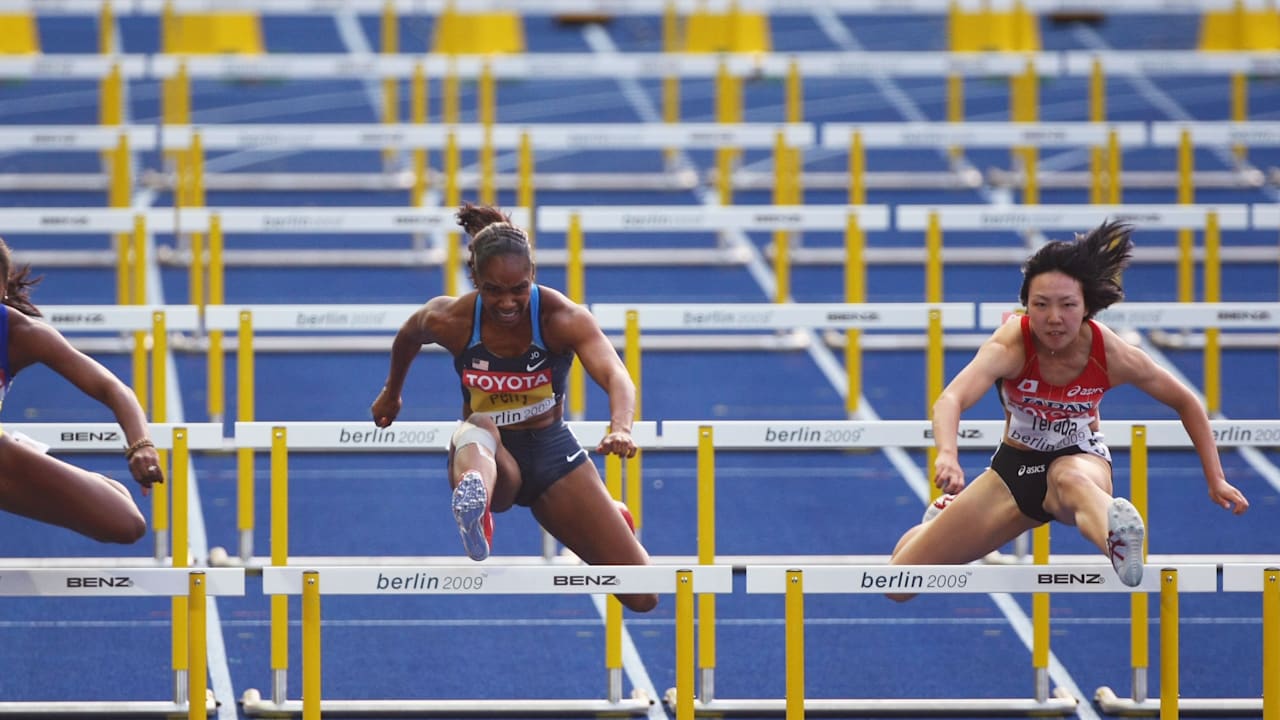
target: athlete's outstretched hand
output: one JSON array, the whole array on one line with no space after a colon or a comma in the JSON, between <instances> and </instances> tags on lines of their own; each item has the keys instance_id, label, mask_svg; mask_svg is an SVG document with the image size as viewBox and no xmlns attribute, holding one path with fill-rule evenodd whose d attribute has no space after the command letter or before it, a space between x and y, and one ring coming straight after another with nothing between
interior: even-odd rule
<instances>
[{"instance_id":1,"label":"athlete's outstretched hand","mask_svg":"<svg viewBox=\"0 0 1280 720\"><path fill-rule=\"evenodd\" d=\"M610 432L601 441L595 450L597 454L614 454L624 458L633 457L638 451L630 432Z\"/></svg>"},{"instance_id":2,"label":"athlete's outstretched hand","mask_svg":"<svg viewBox=\"0 0 1280 720\"><path fill-rule=\"evenodd\" d=\"M379 427L387 427L395 420L402 407L402 398L397 395L390 395L384 386L370 408L374 423Z\"/></svg>"},{"instance_id":3,"label":"athlete's outstretched hand","mask_svg":"<svg viewBox=\"0 0 1280 720\"><path fill-rule=\"evenodd\" d=\"M945 493L955 494L960 492L965 487L965 476L955 453L939 452L935 460L935 471L934 484Z\"/></svg>"}]
</instances>

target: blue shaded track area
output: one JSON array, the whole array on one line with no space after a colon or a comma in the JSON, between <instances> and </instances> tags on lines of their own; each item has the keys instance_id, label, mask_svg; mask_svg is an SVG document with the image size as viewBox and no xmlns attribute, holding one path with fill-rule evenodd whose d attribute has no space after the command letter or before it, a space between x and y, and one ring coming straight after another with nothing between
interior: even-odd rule
<instances>
[{"instance_id":1,"label":"blue shaded track area","mask_svg":"<svg viewBox=\"0 0 1280 720\"><path fill-rule=\"evenodd\" d=\"M323 684L325 699L602 698L607 690L602 613L587 595L325 597L323 605ZM870 595L812 595L806 602L806 694L814 698L1025 698L1034 695L1029 633L1030 596L955 595L924 596L904 606ZM924 453L724 451L717 455L716 550L723 555L885 555L920 515ZM2 599L0 605L0 701L168 699L171 693L168 600ZM290 460L290 551L297 555L463 557L451 515L442 454L296 453ZM843 386L827 369L839 353L819 344L794 350L652 350L643 355L641 396L644 420L845 420ZM1195 454L1161 449L1151 455L1150 552L1165 554L1278 554L1276 454L1222 451L1227 475L1252 501L1252 511L1236 519L1209 504ZM274 421L363 420L385 377L390 339L379 350L257 352L255 418ZM1220 593L1181 599L1181 692L1184 697L1258 697L1262 687L1260 599ZM226 270L226 304L417 303L444 291L440 266L241 265ZM378 82L321 80L195 81L191 103L194 123L373 123L379 118ZM1081 698L1080 717L1099 717L1090 699L1098 686L1131 692L1129 598L1121 595L1063 595L1052 598L1053 683ZM587 266L584 292L589 303L654 302L706 305L772 301L767 233L750 234L757 262L736 264ZM786 692L782 596L747 595L739 574L737 592L717 600L716 696L722 698L782 698ZM641 122L661 106L660 82L507 80L497 86L499 123ZM247 689L271 690L270 604L253 575L244 597L218 598L210 669L223 720L245 716L237 702ZM942 121L946 116L946 78L848 78L805 82L806 122ZM836 25L802 14L773 21L775 51L937 51L945 48L945 20L927 16L837 17ZM692 452L668 451L644 454L642 540L654 556L694 556L698 552L696 460ZM1109 119L1118 121L1223 120L1230 110L1228 77L1113 78L1106 89ZM1190 14L1159 18L1118 14L1097 25L1042 23L1045 50L1194 48L1199 20ZM529 52L653 52L661 49L660 17L621 17L589 27L530 16L525 24ZM867 351L863 367L864 409L886 420L919 420L927 415L925 354L906 347ZM0 124L96 123L96 83L7 81L0 85ZM341 53L378 48L377 18L264 17L267 51ZM675 684L674 603L666 596L656 611L624 621L634 652L627 659L624 689L660 694ZM200 516L198 564L211 548L237 548L237 465L232 454L199 454L194 461ZM5 400L7 422L107 422L111 416L49 370L24 371ZM1223 353L1223 414L1231 419L1277 418L1277 351L1230 347ZM379 153L212 152L206 166L222 173L372 173L384 167ZM150 540L128 548L105 546L7 514L0 521L0 554L9 557L151 557ZM207 205L311 208L406 205L407 191L232 190L209 188ZM459 409L458 383L446 354L427 350L410 373L401 420L453 420ZM1015 302L1021 276L1016 263L948 265L942 280L948 302ZM113 268L46 267L34 298L43 305L115 303ZM228 235L227 251L273 248L304 254L337 248L402 249L405 237L311 235ZM654 173L664 168L661 152L560 152L539 156L538 172ZM702 190L538 190L538 205L696 205L707 200ZM173 385L185 422L209 421L208 364L203 352L177 351ZM867 302L922 302L925 268L918 263L873 265L867 279ZM1223 301L1274 302L1278 289L1276 263L1228 263L1223 267ZM1086 121L1089 78L1046 78L1039 88L1041 121ZM542 554L542 534L526 509L498 515L494 562ZM1171 263L1139 262L1123 278L1129 301L1175 302L1178 269ZM0 153L0 172L97 172L100 161L91 153ZM843 302L842 267L798 264L790 285L796 302ZM94 51L94 20L60 16L41 23L41 42L48 53ZM973 120L1007 121L1010 95L1006 78L967 80L966 116ZM870 189L869 204L984 203L990 190ZM949 167L945 152L879 149L867 154L868 171L937 172ZM715 248L716 235L591 234L589 247ZM0 190L0 207L102 207L102 192ZM783 83L763 78L743 85L745 122L783 120ZM1176 420L1167 407L1124 387L1107 397L1108 419ZM109 237L18 235L0 230L15 251L109 248ZM254 548L269 553L269 457L257 454ZM681 118L714 121L715 85L709 80L683 81ZM154 274L161 303L188 304L191 281L185 266L161 263ZM160 87L149 81L130 84L127 115L136 124L158 122ZM129 17L117 21L126 53L157 52L155 21ZM1251 78L1250 117L1273 121L1280 108L1275 77ZM1203 358L1199 350L1166 347L1159 358L1203 391ZM948 233L946 247L1027 247L1015 232ZM1176 169L1174 149L1144 148L1124 152L1125 171ZM1268 188L1198 191L1198 202L1272 203L1276 193ZM425 51L433 19L416 15L401 21L401 50ZM301 688L297 598L290 600L289 695ZM871 249L923 248L922 233L870 231ZM124 461L116 455L77 455L72 461L130 483ZM1094 553L1071 527L1053 526L1054 553ZM846 155L814 149L805 158L806 171L844 171ZM1177 193L1172 187L1126 189L1125 203L1173 203ZM1042 162L1064 171L1088 170L1087 152L1046 153ZM965 156L979 170L1011 165L1008 151L974 150ZM1137 249L1176 247L1177 233L1138 229ZM1158 602L1153 597L1151 696L1160 692ZM847 190L807 188L806 204L845 204ZM1085 190L1045 189L1042 203L1088 203ZM1275 246L1274 232L1237 231L1227 244ZM132 373L129 355L103 351L94 355L126 380ZM538 267L538 282L564 289L565 267L552 262ZM226 418L238 416L234 355L228 355ZM604 395L589 387L584 420L607 419ZM1196 169L1227 170L1228 156L1200 148ZM1116 492L1129 491L1129 454L1116 450ZM948 378L964 367L973 349L956 347L944 357ZM462 122L476 121L476 87L462 83ZM841 235L817 232L804 237L805 247L839 247ZM967 451L961 457L971 478L983 468L989 452ZM999 418L995 397L987 397L967 417ZM171 194L138 190L138 202L171 207ZM741 190L735 203L769 204L769 191ZM541 233L538 250L562 251L564 234ZM137 152L138 171L163 169L156 152ZM744 167L770 170L768 152L744 154ZM1275 164L1274 150L1257 149L1249 160L1264 170ZM715 167L712 153L690 152L699 170ZM432 84L431 121L440 120L440 87ZM498 204L515 206L514 192L502 189ZM649 717L675 714L658 702Z\"/></svg>"}]
</instances>

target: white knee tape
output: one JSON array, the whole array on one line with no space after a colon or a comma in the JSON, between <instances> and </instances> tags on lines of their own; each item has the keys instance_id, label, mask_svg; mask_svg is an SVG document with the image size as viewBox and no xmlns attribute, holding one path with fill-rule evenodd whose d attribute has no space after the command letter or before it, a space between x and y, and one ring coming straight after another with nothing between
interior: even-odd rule
<instances>
[{"instance_id":1,"label":"white knee tape","mask_svg":"<svg viewBox=\"0 0 1280 720\"><path fill-rule=\"evenodd\" d=\"M488 450L491 456L495 454L497 445L495 438L487 431L468 422L463 421L452 435L451 442L456 452L467 445L476 444Z\"/></svg>"}]
</instances>

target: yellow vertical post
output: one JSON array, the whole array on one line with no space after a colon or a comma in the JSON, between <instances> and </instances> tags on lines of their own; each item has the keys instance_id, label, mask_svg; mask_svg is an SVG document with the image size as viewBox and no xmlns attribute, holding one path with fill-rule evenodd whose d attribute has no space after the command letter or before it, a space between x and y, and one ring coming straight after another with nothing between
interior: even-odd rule
<instances>
[{"instance_id":1,"label":"yellow vertical post","mask_svg":"<svg viewBox=\"0 0 1280 720\"><path fill-rule=\"evenodd\" d=\"M517 189L517 205L528 209L531 217L536 217L535 208L534 183L534 158L529 131L521 131L518 153L519 179ZM535 245L536 223L530 222L525 229L532 249Z\"/></svg>"},{"instance_id":2,"label":"yellow vertical post","mask_svg":"<svg viewBox=\"0 0 1280 720\"><path fill-rule=\"evenodd\" d=\"M695 720L694 660L694 600L692 584L692 572L686 569L677 571L675 607L675 650L676 720Z\"/></svg>"},{"instance_id":3,"label":"yellow vertical post","mask_svg":"<svg viewBox=\"0 0 1280 720\"><path fill-rule=\"evenodd\" d=\"M254 344L252 312L243 309L239 314L237 353L237 420L250 423L255 418L255 389ZM237 453L238 502L238 527L242 538L251 538L255 521L254 499L255 489L254 449L250 448L238 448Z\"/></svg>"},{"instance_id":4,"label":"yellow vertical post","mask_svg":"<svg viewBox=\"0 0 1280 720\"><path fill-rule=\"evenodd\" d=\"M110 55L115 53L114 32L114 16L112 3L103 2L98 17L98 43L99 53L103 55Z\"/></svg>"},{"instance_id":5,"label":"yellow vertical post","mask_svg":"<svg viewBox=\"0 0 1280 720\"><path fill-rule=\"evenodd\" d=\"M862 205L866 203L866 184L865 179L866 163L863 138L861 130L855 129L851 136L849 154L849 203L853 205Z\"/></svg>"},{"instance_id":6,"label":"yellow vertical post","mask_svg":"<svg viewBox=\"0 0 1280 720\"><path fill-rule=\"evenodd\" d=\"M1179 686L1180 682L1179 657L1179 616L1178 573L1176 569L1167 568L1161 571L1161 606L1160 623L1161 645L1161 677L1160 720L1177 720L1179 716Z\"/></svg>"},{"instance_id":7,"label":"yellow vertical post","mask_svg":"<svg viewBox=\"0 0 1280 720\"><path fill-rule=\"evenodd\" d=\"M715 528L715 456L713 427L700 425L697 452L698 561L701 566L715 564L716 551ZM707 691L716 665L715 622L716 612L715 594L705 593L698 596L698 664L703 676L702 689Z\"/></svg>"},{"instance_id":8,"label":"yellow vertical post","mask_svg":"<svg viewBox=\"0 0 1280 720\"><path fill-rule=\"evenodd\" d=\"M169 474L173 497L172 516L172 567L177 568L189 567L187 511L189 507L187 484L186 464L188 457L186 432L179 429L173 432L173 449L174 469ZM188 616L188 598L184 595L173 595L171 599L171 628L172 665L175 673L186 673L190 681L190 658ZM196 697L192 694L189 698L194 705ZM203 692L199 700L203 703ZM153 490L162 486L154 485ZM179 472L179 460L182 464Z\"/></svg>"},{"instance_id":9,"label":"yellow vertical post","mask_svg":"<svg viewBox=\"0 0 1280 720\"><path fill-rule=\"evenodd\" d=\"M634 420L639 422L642 418L643 395L641 391L642 367L641 356L639 318L637 310L632 309L626 311L624 337L624 362L636 391ZM626 460L626 502L632 514L635 526L638 532L643 526L643 504L641 459L644 451L639 448L634 456Z\"/></svg>"},{"instance_id":10,"label":"yellow vertical post","mask_svg":"<svg viewBox=\"0 0 1280 720\"><path fill-rule=\"evenodd\" d=\"M786 689L785 712L786 720L805 720L805 651L804 618L803 574L801 570L788 570L786 574L786 586L784 604L786 674L785 683Z\"/></svg>"},{"instance_id":11,"label":"yellow vertical post","mask_svg":"<svg viewBox=\"0 0 1280 720\"><path fill-rule=\"evenodd\" d=\"M950 73L947 78L947 121L951 123L959 123L964 121L965 115L964 82L963 76L957 73ZM963 148L958 146L949 147L949 154L954 158L963 154Z\"/></svg>"},{"instance_id":12,"label":"yellow vertical post","mask_svg":"<svg viewBox=\"0 0 1280 720\"><path fill-rule=\"evenodd\" d=\"M139 213L134 216L133 231L131 235L130 272L131 283L129 304L141 305L146 303L146 224L145 215ZM132 356L133 366L134 389L142 408L150 407L150 399L148 375L148 354L149 338L146 330L137 330L133 332L134 344Z\"/></svg>"},{"instance_id":13,"label":"yellow vertical post","mask_svg":"<svg viewBox=\"0 0 1280 720\"><path fill-rule=\"evenodd\" d=\"M100 82L100 124L106 126L117 126L123 123L123 78L119 62L113 64L107 74ZM104 4L104 8L108 7L110 3ZM109 11L104 9L104 13Z\"/></svg>"},{"instance_id":14,"label":"yellow vertical post","mask_svg":"<svg viewBox=\"0 0 1280 720\"><path fill-rule=\"evenodd\" d=\"M1178 234L1178 302L1194 302L1194 241L1192 229L1179 229ZM1182 204L1190 204L1194 202L1194 186L1193 182L1194 160L1190 130L1184 128L1180 134L1178 150L1178 182L1177 203Z\"/></svg>"},{"instance_id":15,"label":"yellow vertical post","mask_svg":"<svg viewBox=\"0 0 1280 720\"><path fill-rule=\"evenodd\" d=\"M926 235L925 301L929 303L942 303L943 289L942 264L942 234L938 212L932 210L929 214Z\"/></svg>"},{"instance_id":16,"label":"yellow vertical post","mask_svg":"<svg viewBox=\"0 0 1280 720\"><path fill-rule=\"evenodd\" d=\"M1248 122L1248 80L1245 74L1237 72L1231 75L1231 120L1238 123ZM1233 153L1237 161L1242 162L1247 161L1247 148L1242 142L1233 146Z\"/></svg>"},{"instance_id":17,"label":"yellow vertical post","mask_svg":"<svg viewBox=\"0 0 1280 720\"><path fill-rule=\"evenodd\" d=\"M419 62L414 65L411 84L411 122L419 126L427 124L429 105L429 93L423 64ZM410 200L411 206L422 207L429 182L428 175L428 150L424 147L417 146L412 149L412 159L414 179Z\"/></svg>"},{"instance_id":18,"label":"yellow vertical post","mask_svg":"<svg viewBox=\"0 0 1280 720\"><path fill-rule=\"evenodd\" d=\"M932 420L934 401L942 392L945 369L941 310L937 308L929 308L928 315L926 361L926 383L925 414L926 418ZM926 459L927 477L931 479L935 476L937 449L931 444L926 447ZM936 499L942 491L930 482L930 496Z\"/></svg>"},{"instance_id":19,"label":"yellow vertical post","mask_svg":"<svg viewBox=\"0 0 1280 720\"><path fill-rule=\"evenodd\" d=\"M287 429L283 427L273 427L270 454L270 488L271 516L270 539L271 543L270 556L272 566L282 567L288 565L288 464ZM272 595L271 600L270 618L271 626L271 668L277 676L286 673L289 666L288 642L289 634L288 609L288 595Z\"/></svg>"},{"instance_id":20,"label":"yellow vertical post","mask_svg":"<svg viewBox=\"0 0 1280 720\"><path fill-rule=\"evenodd\" d=\"M1217 211L1208 211L1204 233L1204 301L1208 303L1221 303L1221 243L1219 217ZM1220 327L1206 327L1203 354L1206 409L1210 415L1220 412L1222 399Z\"/></svg>"},{"instance_id":21,"label":"yellow vertical post","mask_svg":"<svg viewBox=\"0 0 1280 720\"><path fill-rule=\"evenodd\" d=\"M566 238L567 263L566 268L566 290L570 301L582 305L585 301L585 284L582 253L584 245L580 214L572 211L569 217L569 225ZM576 359L570 367L569 386L570 415L574 419L582 419L585 414L585 396L586 392L585 375L580 360Z\"/></svg>"},{"instance_id":22,"label":"yellow vertical post","mask_svg":"<svg viewBox=\"0 0 1280 720\"><path fill-rule=\"evenodd\" d=\"M302 700L304 720L320 720L322 692L321 683L321 626L320 603L320 582L319 573L315 570L303 572L302 615Z\"/></svg>"},{"instance_id":23,"label":"yellow vertical post","mask_svg":"<svg viewBox=\"0 0 1280 720\"><path fill-rule=\"evenodd\" d=\"M202 159L203 155L201 135L198 131L192 134L192 142L186 153L186 180L183 184L183 198L181 202L184 207L203 207L203 183L202 178L203 170ZM205 233L197 231L190 234L191 246L191 263L189 269L190 303L203 309L206 301Z\"/></svg>"},{"instance_id":24,"label":"yellow vertical post","mask_svg":"<svg viewBox=\"0 0 1280 720\"><path fill-rule=\"evenodd\" d=\"M1112 204L1119 204L1121 200L1122 185L1121 170L1121 164L1122 158L1119 147L1118 133L1115 129L1111 129L1108 134L1107 149L1107 171L1108 183L1107 188L1108 192L1107 201Z\"/></svg>"},{"instance_id":25,"label":"yellow vertical post","mask_svg":"<svg viewBox=\"0 0 1280 720\"><path fill-rule=\"evenodd\" d=\"M681 99L681 79L678 74L664 76L662 82L662 101L663 121L669 124L680 123L681 113L680 105ZM662 24L663 49L665 53L673 53L682 45L679 21L674 1L670 0L664 4ZM664 152L667 165L673 162L678 151L674 148L669 148Z\"/></svg>"},{"instance_id":26,"label":"yellow vertical post","mask_svg":"<svg viewBox=\"0 0 1280 720\"><path fill-rule=\"evenodd\" d=\"M1023 72L1012 80L1014 91L1014 122L1036 122L1038 118L1038 75L1033 61L1028 61ZM1015 149L1015 154L1020 156L1024 174L1023 203L1030 205L1039 204L1038 161L1038 148L1033 145L1027 145Z\"/></svg>"},{"instance_id":27,"label":"yellow vertical post","mask_svg":"<svg viewBox=\"0 0 1280 720\"><path fill-rule=\"evenodd\" d=\"M381 16L381 54L386 55L394 55L399 53L399 30L394 1L388 0L384 4ZM400 113L399 104L399 78L393 76L383 77L382 83L383 97L382 120L384 124L394 124L399 122ZM383 152L384 165L389 166L394 160L396 149L387 147Z\"/></svg>"},{"instance_id":28,"label":"yellow vertical post","mask_svg":"<svg viewBox=\"0 0 1280 720\"><path fill-rule=\"evenodd\" d=\"M160 310L152 312L152 328L150 334L152 345L150 355L153 392L151 396L151 421L157 423L167 423L167 400L166 363L168 352L164 312ZM170 495L179 493L176 477L172 483L161 483L153 485L151 491L152 515L155 520L155 531L162 534L172 528L171 539L174 544L180 540L175 535L179 529L185 531L185 513L182 518L176 517L177 507L170 509ZM178 555L186 556L185 538L182 538L184 545L171 545L176 564ZM161 470L167 469L168 451L160 449L158 454ZM174 607L174 618L185 617L185 608ZM181 600L180 596L174 596L173 600ZM185 483L180 491L185 492ZM162 559L158 554L156 559Z\"/></svg>"},{"instance_id":29,"label":"yellow vertical post","mask_svg":"<svg viewBox=\"0 0 1280 720\"><path fill-rule=\"evenodd\" d=\"M846 303L865 303L865 278L866 274L865 251L865 236L859 224L856 212L851 212L847 215L845 236L846 258L845 267L844 298ZM845 361L847 379L846 412L851 418L859 409L862 381L861 329L852 327L846 330Z\"/></svg>"},{"instance_id":30,"label":"yellow vertical post","mask_svg":"<svg viewBox=\"0 0 1280 720\"><path fill-rule=\"evenodd\" d=\"M445 203L447 207L455 208L459 206L461 201L458 175L460 167L459 149L456 132L451 130L447 135L445 150ZM444 294L452 296L457 295L459 291L457 280L460 269L460 248L461 236L455 229L446 233L446 257L444 275Z\"/></svg>"},{"instance_id":31,"label":"yellow vertical post","mask_svg":"<svg viewBox=\"0 0 1280 720\"><path fill-rule=\"evenodd\" d=\"M1033 667L1039 673L1047 673L1049 667L1050 647L1050 595L1046 593L1034 593L1032 598L1033 646ZM1049 564L1050 524L1045 524L1032 531L1033 562L1038 565Z\"/></svg>"},{"instance_id":32,"label":"yellow vertical post","mask_svg":"<svg viewBox=\"0 0 1280 720\"><path fill-rule=\"evenodd\" d=\"M1130 450L1131 480L1129 495L1131 502L1144 520L1148 515L1148 448L1146 427L1142 425L1134 425L1131 431L1131 446ZM1131 613L1130 639L1131 643L1131 666L1137 672L1145 674L1150 666L1149 653L1149 596L1144 593L1132 593L1130 597ZM1145 562L1148 538L1144 537L1143 547L1139 549Z\"/></svg>"},{"instance_id":33,"label":"yellow vertical post","mask_svg":"<svg viewBox=\"0 0 1280 720\"><path fill-rule=\"evenodd\" d=\"M722 60L718 67L716 78L716 118L719 123L736 123L737 110L736 105L738 101L734 80L728 69L727 63ZM733 185L732 176L737 157L736 148L721 145L716 151L718 196L721 205L731 205L733 201Z\"/></svg>"},{"instance_id":34,"label":"yellow vertical post","mask_svg":"<svg viewBox=\"0 0 1280 720\"><path fill-rule=\"evenodd\" d=\"M1264 582L1262 594L1262 646L1262 672L1263 720L1280 720L1280 571L1275 568L1267 568L1264 572Z\"/></svg>"},{"instance_id":35,"label":"yellow vertical post","mask_svg":"<svg viewBox=\"0 0 1280 720\"><path fill-rule=\"evenodd\" d=\"M203 571L192 571L188 576L187 612L186 619L189 634L187 667L188 671L188 720L206 720L209 714L206 697L208 693L207 656L207 639L206 576Z\"/></svg>"},{"instance_id":36,"label":"yellow vertical post","mask_svg":"<svg viewBox=\"0 0 1280 720\"><path fill-rule=\"evenodd\" d=\"M224 331L219 329L208 331L208 409L211 420L215 422L222 422L225 417L225 376ZM209 232L209 268L208 299L209 305L222 305L224 301L223 252L223 239L219 213L211 213Z\"/></svg>"},{"instance_id":37,"label":"yellow vertical post","mask_svg":"<svg viewBox=\"0 0 1280 720\"><path fill-rule=\"evenodd\" d=\"M130 154L127 133L121 132L116 145L110 152L110 181L108 193L108 204L114 208L125 208L131 205ZM128 233L118 233L113 237L117 253L116 280L116 302L121 305L132 304L131 257L131 241Z\"/></svg>"},{"instance_id":38,"label":"yellow vertical post","mask_svg":"<svg viewBox=\"0 0 1280 720\"><path fill-rule=\"evenodd\" d=\"M622 621L622 605L615 595L608 595L605 599L605 666L607 670L621 672L623 665ZM605 474L606 486L610 496L616 500L622 500L622 458L611 454L605 456Z\"/></svg>"},{"instance_id":39,"label":"yellow vertical post","mask_svg":"<svg viewBox=\"0 0 1280 720\"><path fill-rule=\"evenodd\" d=\"M1092 60L1089 84L1089 118L1092 123L1105 123L1106 109L1105 78L1100 58L1096 57ZM1115 181L1104 173L1104 146L1095 146L1090 148L1090 163L1091 171L1090 204L1102 204L1106 196L1106 183Z\"/></svg>"}]
</instances>

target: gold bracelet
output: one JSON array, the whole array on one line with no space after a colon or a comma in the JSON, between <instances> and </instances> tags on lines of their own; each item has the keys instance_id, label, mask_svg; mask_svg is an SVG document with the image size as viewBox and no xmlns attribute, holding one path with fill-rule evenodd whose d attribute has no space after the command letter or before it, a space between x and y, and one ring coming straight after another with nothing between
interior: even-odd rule
<instances>
[{"instance_id":1,"label":"gold bracelet","mask_svg":"<svg viewBox=\"0 0 1280 720\"><path fill-rule=\"evenodd\" d=\"M142 449L148 447L155 448L153 441L149 438L144 437L126 448L125 455L127 460L131 460L136 453Z\"/></svg>"}]
</instances>

